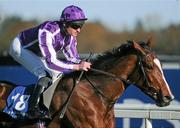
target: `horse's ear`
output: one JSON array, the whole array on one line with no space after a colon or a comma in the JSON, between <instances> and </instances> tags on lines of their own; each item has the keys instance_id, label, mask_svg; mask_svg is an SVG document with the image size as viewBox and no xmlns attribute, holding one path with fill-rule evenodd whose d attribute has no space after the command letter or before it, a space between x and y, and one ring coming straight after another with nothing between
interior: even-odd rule
<instances>
[{"instance_id":1,"label":"horse's ear","mask_svg":"<svg viewBox=\"0 0 180 128\"><path fill-rule=\"evenodd\" d=\"M141 46L133 40L133 44L132 42L134 48L138 51L144 55L146 55L146 54Z\"/></svg>"}]
</instances>

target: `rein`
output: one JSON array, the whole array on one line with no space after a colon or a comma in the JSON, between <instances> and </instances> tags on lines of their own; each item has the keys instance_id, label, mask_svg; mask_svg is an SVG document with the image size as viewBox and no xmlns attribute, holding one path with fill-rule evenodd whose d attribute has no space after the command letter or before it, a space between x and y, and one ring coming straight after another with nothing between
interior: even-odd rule
<instances>
[{"instance_id":1,"label":"rein","mask_svg":"<svg viewBox=\"0 0 180 128\"><path fill-rule=\"evenodd\" d=\"M108 76L111 77L118 79L122 81L126 84L131 84L133 83L129 80L127 80L121 77L119 77L112 73L107 72L102 70L91 68L89 69L92 71L97 72Z\"/></svg>"},{"instance_id":2,"label":"rein","mask_svg":"<svg viewBox=\"0 0 180 128\"><path fill-rule=\"evenodd\" d=\"M145 85L149 88L147 89L151 89L151 91L153 91L153 94L156 95L156 92L154 90L155 90L150 84L147 77L144 67L142 63L142 57L138 54L136 54L138 58L137 64L139 72L140 70L143 76L143 83L145 83ZM90 69L90 70L98 73L103 74L108 76L119 80L123 82L127 85L134 84L138 83L138 81L140 80L139 78L137 82L133 82L128 79L127 80L121 77L119 77L112 73L107 72L102 70L91 68ZM93 83L91 82L87 76L85 76L85 78L95 90L97 92L109 102L113 104L115 104L117 100L117 99L113 101L112 99L106 96L105 95L105 94L95 87Z\"/></svg>"},{"instance_id":3,"label":"rein","mask_svg":"<svg viewBox=\"0 0 180 128\"><path fill-rule=\"evenodd\" d=\"M111 104L115 104L118 99L113 100L110 98L106 96L105 95L104 93L94 86L94 85L89 79L86 75L85 78L87 80L97 93L99 93L104 99L105 97L105 100Z\"/></svg>"},{"instance_id":4,"label":"rein","mask_svg":"<svg viewBox=\"0 0 180 128\"><path fill-rule=\"evenodd\" d=\"M91 68L90 69L90 70L98 73L103 74L116 79L117 80L119 80L125 83L125 85L128 85L133 83L129 80L127 80L121 77L119 77L112 73L107 72L102 70ZM114 104L115 104L118 99L118 98L114 100L113 100L105 95L105 94L96 87L92 82L93 81L90 81L88 77L86 75L84 76L86 80L87 80L97 93L98 93L108 102L113 105Z\"/></svg>"}]
</instances>

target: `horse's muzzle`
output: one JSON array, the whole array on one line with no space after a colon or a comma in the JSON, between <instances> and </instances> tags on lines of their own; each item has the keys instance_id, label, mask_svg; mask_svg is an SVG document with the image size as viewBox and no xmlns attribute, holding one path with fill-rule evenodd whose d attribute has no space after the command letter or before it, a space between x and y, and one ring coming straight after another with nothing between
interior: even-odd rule
<instances>
[{"instance_id":1,"label":"horse's muzzle","mask_svg":"<svg viewBox=\"0 0 180 128\"><path fill-rule=\"evenodd\" d=\"M162 99L156 103L157 106L162 107L168 106L170 103L174 98L173 94L172 96L166 96L162 97Z\"/></svg>"}]
</instances>

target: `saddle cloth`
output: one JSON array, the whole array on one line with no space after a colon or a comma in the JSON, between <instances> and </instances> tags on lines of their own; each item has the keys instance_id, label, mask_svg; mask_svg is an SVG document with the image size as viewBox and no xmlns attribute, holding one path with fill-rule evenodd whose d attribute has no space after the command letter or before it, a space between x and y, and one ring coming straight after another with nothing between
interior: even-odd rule
<instances>
[{"instance_id":1,"label":"saddle cloth","mask_svg":"<svg viewBox=\"0 0 180 128\"><path fill-rule=\"evenodd\" d=\"M6 106L3 111L4 112L8 114L13 118L24 117L27 111L28 111L30 96L32 93L34 86L35 85L29 86L18 86L14 88L8 97L7 100Z\"/></svg>"}]
</instances>

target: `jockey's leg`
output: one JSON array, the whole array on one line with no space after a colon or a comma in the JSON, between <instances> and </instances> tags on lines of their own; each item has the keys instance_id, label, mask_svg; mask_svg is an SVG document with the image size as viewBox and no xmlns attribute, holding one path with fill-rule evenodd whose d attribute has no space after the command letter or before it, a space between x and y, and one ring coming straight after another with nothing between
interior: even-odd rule
<instances>
[{"instance_id":1,"label":"jockey's leg","mask_svg":"<svg viewBox=\"0 0 180 128\"><path fill-rule=\"evenodd\" d=\"M31 97L32 99L32 104L30 108L30 109L35 106L39 106L37 105L39 102L39 98L41 94L48 85L47 79L51 79L45 76L47 76L47 72L52 78L53 82L57 80L55 79L59 79L59 75L62 76L62 73L59 72L48 68L44 59L38 56L29 50L22 47L20 41L18 37L16 37L13 41L10 47L10 49L9 53L13 58L15 60L36 76L37 76L38 80L36 87Z\"/></svg>"},{"instance_id":2,"label":"jockey's leg","mask_svg":"<svg viewBox=\"0 0 180 128\"><path fill-rule=\"evenodd\" d=\"M31 97L29 109L29 114L28 112L29 118L33 118L42 117L46 116L46 114L45 116L43 112L42 114L39 110L39 103L41 95L47 87L51 85L52 84L52 80L48 77L43 77L39 79L35 88Z\"/></svg>"},{"instance_id":3,"label":"jockey's leg","mask_svg":"<svg viewBox=\"0 0 180 128\"><path fill-rule=\"evenodd\" d=\"M46 69L43 62L42 63L41 57L38 56L31 51L22 47L19 39L18 38L17 36L13 41L11 45L10 46L9 54L13 57L13 59L23 66L29 71L39 78L46 76Z\"/></svg>"},{"instance_id":4,"label":"jockey's leg","mask_svg":"<svg viewBox=\"0 0 180 128\"><path fill-rule=\"evenodd\" d=\"M33 93L33 96L31 96L30 101L32 101L32 105L31 104L30 110L36 103L36 107L39 102L39 97L40 95L48 85L47 85L43 83L47 83L46 80L47 80L46 75L47 75L45 66L40 57L36 55L32 52L27 49L24 49L22 46L18 37L16 37L13 41L10 47L10 49L9 53L13 58L15 60L20 64L25 67L25 68L36 76L37 76L38 80L37 84L36 85L35 89ZM43 82L44 81L46 82ZM32 100L31 99L32 97Z\"/></svg>"}]
</instances>

